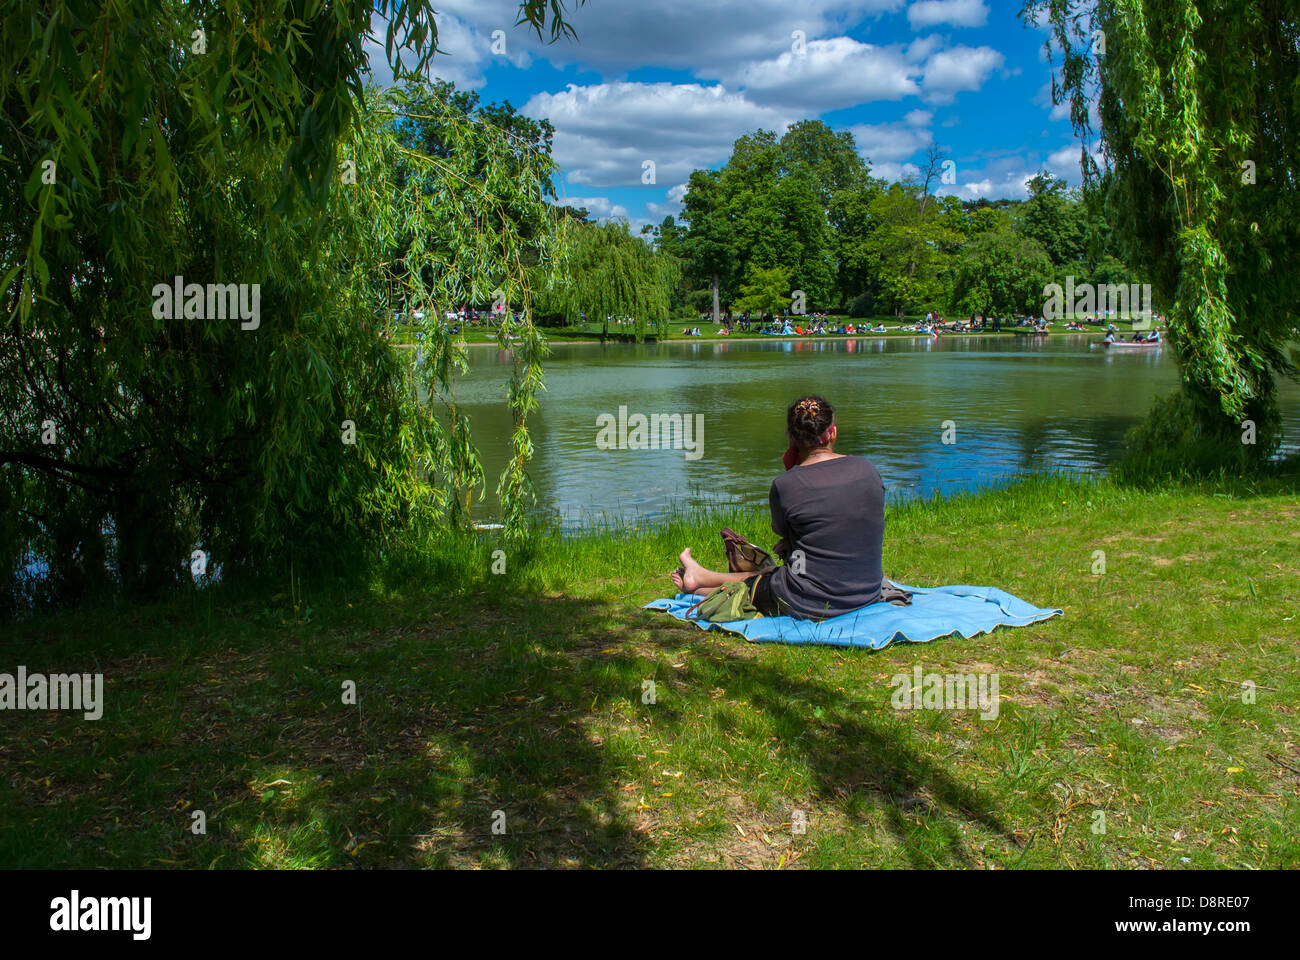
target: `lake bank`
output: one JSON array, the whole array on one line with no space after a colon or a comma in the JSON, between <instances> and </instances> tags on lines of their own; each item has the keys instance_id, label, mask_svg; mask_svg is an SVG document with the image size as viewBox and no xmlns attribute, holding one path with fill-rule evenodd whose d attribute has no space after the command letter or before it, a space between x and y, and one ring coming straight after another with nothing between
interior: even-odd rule
<instances>
[{"instance_id":1,"label":"lake bank","mask_svg":"<svg viewBox=\"0 0 1300 960\"><path fill-rule=\"evenodd\" d=\"M0 861L12 867L316 867L573 866L1262 868L1300 865L1297 637L1300 497L1292 486L1238 482L1149 490L1040 478L1001 489L889 506L885 551L887 574L910 584L989 583L1066 615L1031 627L868 651L752 645L639 609L668 590L666 574L682 546L718 564L724 523L766 544L766 516L741 510L686 516L650 528L507 545L486 536L438 544L405 562L405 579L368 588L268 589L265 596L206 594L158 607L75 611L15 625L0 643L0 670L102 670L107 702L100 722L49 711L9 715L0 802L12 814L0 838ZM929 673L999 673L1002 708L994 721L970 711L892 709L890 678L919 666ZM207 813L207 835L190 834L192 811ZM505 811L507 834L491 833L496 809ZM340 702L347 681L356 683L357 702ZM655 703L643 702L646 680L655 681ZM506 572L491 573L500 548ZM1242 681L1258 687L1244 703Z\"/></svg>"}]
</instances>

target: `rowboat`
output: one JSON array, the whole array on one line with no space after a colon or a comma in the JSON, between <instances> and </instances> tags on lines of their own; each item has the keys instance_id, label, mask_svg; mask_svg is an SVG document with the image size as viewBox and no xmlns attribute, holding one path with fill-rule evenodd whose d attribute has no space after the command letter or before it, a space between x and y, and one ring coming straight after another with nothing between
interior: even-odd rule
<instances>
[{"instance_id":1,"label":"rowboat","mask_svg":"<svg viewBox=\"0 0 1300 960\"><path fill-rule=\"evenodd\" d=\"M1162 341L1147 342L1117 341L1104 342L1105 348L1122 349L1142 349L1157 348L1162 345Z\"/></svg>"}]
</instances>

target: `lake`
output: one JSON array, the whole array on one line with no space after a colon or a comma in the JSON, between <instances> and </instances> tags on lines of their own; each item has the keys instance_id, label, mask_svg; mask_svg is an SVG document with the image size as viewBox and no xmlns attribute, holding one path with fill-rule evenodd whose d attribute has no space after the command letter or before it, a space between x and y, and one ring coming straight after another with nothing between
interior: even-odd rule
<instances>
[{"instance_id":1,"label":"lake","mask_svg":"<svg viewBox=\"0 0 1300 960\"><path fill-rule=\"evenodd\" d=\"M658 344L555 344L545 366L546 389L530 422L536 452L530 468L540 505L569 528L649 519L675 507L715 504L766 504L771 477L782 470L785 407L799 394L819 392L837 408L838 452L865 455L877 465L889 494L907 497L995 484L1028 471L1104 472L1121 455L1125 430L1143 417L1156 397L1172 390L1179 381L1171 350L1112 352L1102 348L1096 335L1054 335L1049 338L1000 337L882 338L839 340L669 342ZM511 358L494 347L472 347L470 372L456 384L456 398L468 413L489 481L487 495L474 514L483 521L496 518L495 482L508 458L511 420L503 398ZM702 425L702 437L673 433L668 440L689 440L691 449L636 449L635 415L682 415L685 423ZM1280 387L1288 452L1300 442L1300 387L1286 380ZM602 426L617 423L622 406L628 430L623 448L596 445ZM620 439L617 425L603 439Z\"/></svg>"}]
</instances>

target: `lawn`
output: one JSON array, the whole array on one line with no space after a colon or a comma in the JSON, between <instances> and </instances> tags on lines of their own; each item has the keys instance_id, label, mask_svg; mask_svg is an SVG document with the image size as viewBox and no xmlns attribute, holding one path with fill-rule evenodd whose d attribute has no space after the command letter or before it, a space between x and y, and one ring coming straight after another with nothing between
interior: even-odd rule
<instances>
[{"instance_id":1,"label":"lawn","mask_svg":"<svg viewBox=\"0 0 1300 960\"><path fill-rule=\"evenodd\" d=\"M668 591L666 573L686 544L705 562L723 562L717 528L727 524L768 544L763 517L747 512L681 517L647 529L611 530L511 547L482 535L443 542L394 564L387 585L306 591L288 580L255 597L213 588L155 608L90 608L5 626L0 671L103 671L106 705L98 722L68 712L6 712L0 751L0 867L495 867L499 866L1149 868L1290 867L1300 865L1300 496L1293 485L1258 489L1244 482L1143 491L1111 484L1037 478L1003 490L890 507L886 544L886 573L907 584L990 583L1066 615L1033 626L880 651L754 645L640 609ZM996 720L973 711L893 710L889 678L916 666L937 673L997 673L1001 702ZM206 817L206 834L192 832L195 810ZM346 682L356 683L356 703L343 702Z\"/></svg>"}]
</instances>

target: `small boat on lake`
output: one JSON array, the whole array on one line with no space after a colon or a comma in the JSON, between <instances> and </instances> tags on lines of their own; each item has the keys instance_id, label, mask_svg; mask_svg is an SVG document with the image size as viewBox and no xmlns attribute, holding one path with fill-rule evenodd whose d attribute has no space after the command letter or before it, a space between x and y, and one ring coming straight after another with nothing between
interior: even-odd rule
<instances>
[{"instance_id":1,"label":"small boat on lake","mask_svg":"<svg viewBox=\"0 0 1300 960\"><path fill-rule=\"evenodd\" d=\"M1117 349L1145 349L1158 348L1162 345L1162 341L1104 341L1103 344L1106 348Z\"/></svg>"}]
</instances>

